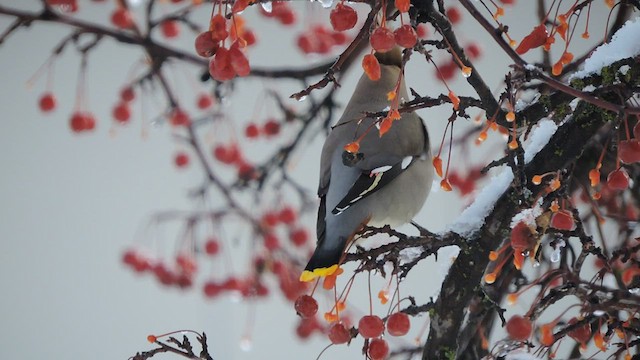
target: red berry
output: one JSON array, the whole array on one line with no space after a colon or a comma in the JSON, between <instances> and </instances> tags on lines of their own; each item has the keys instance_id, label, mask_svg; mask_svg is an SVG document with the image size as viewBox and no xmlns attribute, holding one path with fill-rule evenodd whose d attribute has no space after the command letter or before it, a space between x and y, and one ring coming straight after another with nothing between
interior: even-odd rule
<instances>
[{"instance_id":1,"label":"red berry","mask_svg":"<svg viewBox=\"0 0 640 360\"><path fill-rule=\"evenodd\" d=\"M295 300L294 307L298 315L304 318L311 318L317 313L318 309L318 304L316 300L312 296L306 295L301 295Z\"/></svg>"},{"instance_id":2,"label":"red berry","mask_svg":"<svg viewBox=\"0 0 640 360\"><path fill-rule=\"evenodd\" d=\"M553 214L551 221L551 227L562 230L572 230L574 226L574 222L572 214L567 210L560 210Z\"/></svg>"},{"instance_id":3,"label":"red berry","mask_svg":"<svg viewBox=\"0 0 640 360\"><path fill-rule=\"evenodd\" d=\"M284 25L291 25L295 23L296 21L296 16L292 9L290 9L287 5L286 7L282 7L277 11L276 15L275 15L279 22Z\"/></svg>"},{"instance_id":4,"label":"red berry","mask_svg":"<svg viewBox=\"0 0 640 360\"><path fill-rule=\"evenodd\" d=\"M254 138L258 137L260 131L258 127L255 123L249 123L245 129L245 136L248 138Z\"/></svg>"},{"instance_id":5,"label":"red berry","mask_svg":"<svg viewBox=\"0 0 640 360\"><path fill-rule=\"evenodd\" d=\"M375 315L366 315L361 318L358 325L358 330L361 335L365 338L376 338L382 335L385 327L383 322L381 318Z\"/></svg>"},{"instance_id":6,"label":"red berry","mask_svg":"<svg viewBox=\"0 0 640 360\"><path fill-rule=\"evenodd\" d=\"M411 25L406 24L401 26L394 31L394 38L396 43L400 46L406 48L412 48L416 44L417 40L417 35L414 29Z\"/></svg>"},{"instance_id":7,"label":"red berry","mask_svg":"<svg viewBox=\"0 0 640 360\"><path fill-rule=\"evenodd\" d=\"M247 46L251 46L255 44L257 41L256 35L255 35L254 31L253 31L249 29L245 29L241 36L243 40L245 40Z\"/></svg>"},{"instance_id":8,"label":"red berry","mask_svg":"<svg viewBox=\"0 0 640 360\"><path fill-rule=\"evenodd\" d=\"M619 144L618 155L621 161L628 164L640 162L640 139L635 139L620 141Z\"/></svg>"},{"instance_id":9,"label":"red berry","mask_svg":"<svg viewBox=\"0 0 640 360\"><path fill-rule=\"evenodd\" d=\"M322 329L315 318L310 318L308 319L301 319L296 329L296 333L300 338L305 339L309 337L314 331L317 331Z\"/></svg>"},{"instance_id":10,"label":"red berry","mask_svg":"<svg viewBox=\"0 0 640 360\"><path fill-rule=\"evenodd\" d=\"M240 42L236 41L229 49L229 61L233 70L239 77L246 76L250 73L250 65L248 60L245 55L237 44Z\"/></svg>"},{"instance_id":11,"label":"red berry","mask_svg":"<svg viewBox=\"0 0 640 360\"><path fill-rule=\"evenodd\" d=\"M429 32L427 26L424 24L419 24L416 29L416 32L418 36L418 38L423 39L427 37Z\"/></svg>"},{"instance_id":12,"label":"red berry","mask_svg":"<svg viewBox=\"0 0 640 360\"><path fill-rule=\"evenodd\" d=\"M187 166L189 162L189 158L187 154L183 152L177 152L179 153L175 154L174 161L175 165L179 168L183 168Z\"/></svg>"},{"instance_id":13,"label":"red berry","mask_svg":"<svg viewBox=\"0 0 640 360\"><path fill-rule=\"evenodd\" d=\"M215 56L210 60L209 67L209 71L212 77L213 78L218 81L225 81L235 78L236 72L232 64L229 52L226 48L220 47L216 52Z\"/></svg>"},{"instance_id":14,"label":"red berry","mask_svg":"<svg viewBox=\"0 0 640 360\"><path fill-rule=\"evenodd\" d=\"M353 28L357 22L357 14L355 10L351 7L341 2L336 5L336 6L330 13L330 21L332 26L335 31L343 31L348 30Z\"/></svg>"},{"instance_id":15,"label":"red berry","mask_svg":"<svg viewBox=\"0 0 640 360\"><path fill-rule=\"evenodd\" d=\"M197 54L203 57L210 57L216 54L219 47L219 42L213 40L213 36L211 31L206 31L201 33L196 37L195 42L195 49Z\"/></svg>"},{"instance_id":16,"label":"red berry","mask_svg":"<svg viewBox=\"0 0 640 360\"><path fill-rule=\"evenodd\" d=\"M220 145L215 147L213 152L214 156L217 160L226 164L230 164L234 163L240 159L240 153L237 145L232 144L228 146Z\"/></svg>"},{"instance_id":17,"label":"red berry","mask_svg":"<svg viewBox=\"0 0 640 360\"><path fill-rule=\"evenodd\" d=\"M120 99L124 102L130 102L135 99L135 94L134 90L131 86L127 86L127 87L122 88L120 94Z\"/></svg>"},{"instance_id":18,"label":"red berry","mask_svg":"<svg viewBox=\"0 0 640 360\"><path fill-rule=\"evenodd\" d=\"M410 328L410 320L408 315L404 313L400 312L395 313L390 315L387 321L386 327L388 333L392 336L403 336L407 334Z\"/></svg>"},{"instance_id":19,"label":"red berry","mask_svg":"<svg viewBox=\"0 0 640 360\"><path fill-rule=\"evenodd\" d=\"M640 140L640 121L637 122L633 129L633 132L635 139Z\"/></svg>"},{"instance_id":20,"label":"red berry","mask_svg":"<svg viewBox=\"0 0 640 360\"><path fill-rule=\"evenodd\" d=\"M613 171L608 175L607 179L607 183L608 187L614 190L626 190L629 186L629 178L628 174L624 168L620 168Z\"/></svg>"},{"instance_id":21,"label":"red berry","mask_svg":"<svg viewBox=\"0 0 640 360\"><path fill-rule=\"evenodd\" d=\"M214 297L221 293L223 290L222 286L217 283L211 280L204 283L203 290L205 294L206 297Z\"/></svg>"},{"instance_id":22,"label":"red berry","mask_svg":"<svg viewBox=\"0 0 640 360\"><path fill-rule=\"evenodd\" d=\"M117 27L123 29L127 29L133 26L133 19L131 14L126 8L120 7L114 11L111 16L111 22Z\"/></svg>"},{"instance_id":23,"label":"red berry","mask_svg":"<svg viewBox=\"0 0 640 360\"><path fill-rule=\"evenodd\" d=\"M512 248L520 251L528 249L532 247L537 241L533 235L530 228L526 223L521 221L516 224L513 228L511 232L510 240L510 244Z\"/></svg>"},{"instance_id":24,"label":"red berry","mask_svg":"<svg viewBox=\"0 0 640 360\"><path fill-rule=\"evenodd\" d=\"M346 43L347 41L347 37L344 33L338 32L334 32L331 36L333 40L336 45L342 45Z\"/></svg>"},{"instance_id":25,"label":"red berry","mask_svg":"<svg viewBox=\"0 0 640 360\"><path fill-rule=\"evenodd\" d=\"M198 108L203 110L207 109L213 105L213 99L210 95L205 93L202 93L198 95L197 102L197 106Z\"/></svg>"},{"instance_id":26,"label":"red berry","mask_svg":"<svg viewBox=\"0 0 640 360\"><path fill-rule=\"evenodd\" d=\"M210 238L205 244L205 252L209 255L215 255L219 252L220 248L220 245L218 241L214 238Z\"/></svg>"},{"instance_id":27,"label":"red berry","mask_svg":"<svg viewBox=\"0 0 640 360\"><path fill-rule=\"evenodd\" d=\"M270 227L274 227L278 224L280 220L278 214L272 211L269 211L262 215L261 222L264 226Z\"/></svg>"},{"instance_id":28,"label":"red berry","mask_svg":"<svg viewBox=\"0 0 640 360\"><path fill-rule=\"evenodd\" d=\"M255 167L252 165L243 161L238 164L237 170L238 174L238 177L242 180L248 181L253 179L256 178L256 174Z\"/></svg>"},{"instance_id":29,"label":"red berry","mask_svg":"<svg viewBox=\"0 0 640 360\"><path fill-rule=\"evenodd\" d=\"M390 50L395 46L395 42L394 35L392 31L385 27L376 27L371 34L370 39L370 43L373 49L379 52L386 52Z\"/></svg>"},{"instance_id":30,"label":"red berry","mask_svg":"<svg viewBox=\"0 0 640 360\"><path fill-rule=\"evenodd\" d=\"M461 19L461 14L458 8L456 7L451 7L446 10L446 15L449 19L452 24L457 24Z\"/></svg>"},{"instance_id":31,"label":"red berry","mask_svg":"<svg viewBox=\"0 0 640 360\"><path fill-rule=\"evenodd\" d=\"M161 23L161 29L162 33L165 37L170 39L178 36L180 32L180 25L177 21L173 20L167 20Z\"/></svg>"},{"instance_id":32,"label":"red berry","mask_svg":"<svg viewBox=\"0 0 640 360\"><path fill-rule=\"evenodd\" d=\"M264 126L263 130L266 135L276 135L279 133L280 129L280 123L273 119L269 119L264 125Z\"/></svg>"},{"instance_id":33,"label":"red berry","mask_svg":"<svg viewBox=\"0 0 640 360\"><path fill-rule=\"evenodd\" d=\"M264 244L267 250L272 251L276 250L280 247L279 240L277 236L271 233L268 233L263 236L264 238Z\"/></svg>"},{"instance_id":34,"label":"red berry","mask_svg":"<svg viewBox=\"0 0 640 360\"><path fill-rule=\"evenodd\" d=\"M195 259L192 255L181 253L176 256L176 262L181 272L189 275L194 274L197 270L197 263Z\"/></svg>"},{"instance_id":35,"label":"red berry","mask_svg":"<svg viewBox=\"0 0 640 360\"><path fill-rule=\"evenodd\" d=\"M49 112L55 109L56 105L56 97L50 92L46 92L40 97L39 102L39 107L41 111L45 112Z\"/></svg>"},{"instance_id":36,"label":"red berry","mask_svg":"<svg viewBox=\"0 0 640 360\"><path fill-rule=\"evenodd\" d=\"M302 246L307 243L307 242L309 238L308 232L303 228L299 228L290 232L289 236L292 243L297 246Z\"/></svg>"},{"instance_id":37,"label":"red berry","mask_svg":"<svg viewBox=\"0 0 640 360\"><path fill-rule=\"evenodd\" d=\"M473 59L477 59L481 54L481 48L475 43L470 43L465 50L469 54L469 58L473 60Z\"/></svg>"},{"instance_id":38,"label":"red berry","mask_svg":"<svg viewBox=\"0 0 640 360\"><path fill-rule=\"evenodd\" d=\"M88 113L78 112L74 112L71 117L70 122L70 126L73 132L80 132L89 130L93 130L95 127L95 119L92 114Z\"/></svg>"},{"instance_id":39,"label":"red berry","mask_svg":"<svg viewBox=\"0 0 640 360\"><path fill-rule=\"evenodd\" d=\"M514 315L507 321L506 326L506 330L509 336L513 339L519 341L526 341L530 336L532 332L532 325L531 321L519 315Z\"/></svg>"},{"instance_id":40,"label":"red berry","mask_svg":"<svg viewBox=\"0 0 640 360\"><path fill-rule=\"evenodd\" d=\"M381 76L381 70L380 65L375 55L371 54L367 54L363 57L362 66L364 71L367 75L370 80L375 81L379 80Z\"/></svg>"},{"instance_id":41,"label":"red berry","mask_svg":"<svg viewBox=\"0 0 640 360\"><path fill-rule=\"evenodd\" d=\"M383 360L388 356L389 352L389 347L385 339L378 338L370 341L368 346L367 353L372 360Z\"/></svg>"},{"instance_id":42,"label":"red berry","mask_svg":"<svg viewBox=\"0 0 640 360\"><path fill-rule=\"evenodd\" d=\"M115 106L112 112L112 115L114 119L121 123L125 123L129 121L131 115L129 105L125 102L121 102Z\"/></svg>"},{"instance_id":43,"label":"red berry","mask_svg":"<svg viewBox=\"0 0 640 360\"><path fill-rule=\"evenodd\" d=\"M225 17L221 14L217 14L212 17L210 21L210 25L209 29L211 33L212 39L217 42L225 40L229 34L226 28L226 21Z\"/></svg>"},{"instance_id":44,"label":"red berry","mask_svg":"<svg viewBox=\"0 0 640 360\"><path fill-rule=\"evenodd\" d=\"M187 113L183 110L179 108L175 108L172 113L169 120L170 120L171 125L176 126L186 126L190 125L190 119Z\"/></svg>"},{"instance_id":45,"label":"red berry","mask_svg":"<svg viewBox=\"0 0 640 360\"><path fill-rule=\"evenodd\" d=\"M336 322L329 328L328 336L332 344L342 344L347 343L352 339L350 331L346 328L344 324L340 322Z\"/></svg>"},{"instance_id":46,"label":"red berry","mask_svg":"<svg viewBox=\"0 0 640 360\"><path fill-rule=\"evenodd\" d=\"M296 221L297 217L297 213L296 212L293 208L289 206L284 206L280 211L278 215L279 220L283 223L286 224L292 224Z\"/></svg>"}]
</instances>

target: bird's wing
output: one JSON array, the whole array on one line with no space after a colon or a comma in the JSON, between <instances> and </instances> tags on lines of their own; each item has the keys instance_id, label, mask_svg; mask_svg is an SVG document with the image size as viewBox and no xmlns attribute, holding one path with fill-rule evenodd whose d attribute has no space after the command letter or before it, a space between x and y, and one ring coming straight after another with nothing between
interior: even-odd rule
<instances>
[{"instance_id":1,"label":"bird's wing","mask_svg":"<svg viewBox=\"0 0 640 360\"><path fill-rule=\"evenodd\" d=\"M406 156L400 161L392 165L386 165L370 170L361 172L360 176L356 180L342 200L332 210L333 215L338 215L359 201L382 189L394 179L408 168L414 162L417 157L413 156Z\"/></svg>"}]
</instances>

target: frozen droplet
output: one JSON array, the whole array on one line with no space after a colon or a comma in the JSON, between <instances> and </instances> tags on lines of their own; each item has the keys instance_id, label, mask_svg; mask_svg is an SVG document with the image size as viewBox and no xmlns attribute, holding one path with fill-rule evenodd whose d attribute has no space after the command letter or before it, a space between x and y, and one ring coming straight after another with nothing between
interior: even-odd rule
<instances>
[{"instance_id":1,"label":"frozen droplet","mask_svg":"<svg viewBox=\"0 0 640 360\"><path fill-rule=\"evenodd\" d=\"M593 315L598 317L601 316L602 316L606 313L602 310L595 310L594 312L593 310Z\"/></svg>"},{"instance_id":2,"label":"frozen droplet","mask_svg":"<svg viewBox=\"0 0 640 360\"><path fill-rule=\"evenodd\" d=\"M306 100L308 96L306 95L302 96L297 99L300 103L301 102Z\"/></svg>"},{"instance_id":3,"label":"frozen droplet","mask_svg":"<svg viewBox=\"0 0 640 360\"><path fill-rule=\"evenodd\" d=\"M251 351L252 349L252 343L251 338L247 336L243 336L240 340L239 345L241 350L247 352Z\"/></svg>"},{"instance_id":4,"label":"frozen droplet","mask_svg":"<svg viewBox=\"0 0 640 360\"><path fill-rule=\"evenodd\" d=\"M628 290L629 292L630 293L634 295L640 295L640 288L633 288Z\"/></svg>"},{"instance_id":5,"label":"frozen droplet","mask_svg":"<svg viewBox=\"0 0 640 360\"><path fill-rule=\"evenodd\" d=\"M332 7L333 3L333 0L318 0L318 2L320 2L323 8L328 8Z\"/></svg>"},{"instance_id":6,"label":"frozen droplet","mask_svg":"<svg viewBox=\"0 0 640 360\"><path fill-rule=\"evenodd\" d=\"M560 261L561 255L561 247L557 247L552 253L550 257L550 261L553 263L556 263Z\"/></svg>"},{"instance_id":7,"label":"frozen droplet","mask_svg":"<svg viewBox=\"0 0 640 360\"><path fill-rule=\"evenodd\" d=\"M263 10L268 13L272 13L273 8L272 7L272 2L262 2L260 3Z\"/></svg>"},{"instance_id":8,"label":"frozen droplet","mask_svg":"<svg viewBox=\"0 0 640 360\"><path fill-rule=\"evenodd\" d=\"M541 265L539 261L538 262L537 260L533 262L532 266L535 268L539 267Z\"/></svg>"}]
</instances>

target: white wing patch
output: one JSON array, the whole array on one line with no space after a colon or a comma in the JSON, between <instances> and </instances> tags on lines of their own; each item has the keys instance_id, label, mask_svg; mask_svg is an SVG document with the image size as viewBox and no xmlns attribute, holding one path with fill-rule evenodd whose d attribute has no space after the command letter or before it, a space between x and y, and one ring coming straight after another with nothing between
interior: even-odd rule
<instances>
[{"instance_id":1,"label":"white wing patch","mask_svg":"<svg viewBox=\"0 0 640 360\"><path fill-rule=\"evenodd\" d=\"M401 167L404 170L410 165L413 160L413 157L411 156L407 156L402 160Z\"/></svg>"}]
</instances>

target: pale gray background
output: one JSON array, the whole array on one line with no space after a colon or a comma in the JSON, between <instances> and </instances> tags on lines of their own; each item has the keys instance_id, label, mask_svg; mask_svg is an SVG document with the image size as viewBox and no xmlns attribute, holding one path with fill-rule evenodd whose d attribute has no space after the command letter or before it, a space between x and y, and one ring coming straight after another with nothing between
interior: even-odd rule
<instances>
[{"instance_id":1,"label":"pale gray background","mask_svg":"<svg viewBox=\"0 0 640 360\"><path fill-rule=\"evenodd\" d=\"M209 336L212 353L215 359L261 359L277 358L314 359L328 342L322 336L303 343L294 336L295 312L276 290L270 299L253 304L235 302L226 296L207 302L198 288L186 292L162 287L149 277L138 277L120 264L121 250L132 244L152 212L170 209L188 210L194 207L185 194L202 179L196 167L177 172L171 161L176 147L168 126L151 127L148 138L140 137L141 120L137 101L132 125L112 133L110 111L128 70L141 54L135 49L106 41L90 55L88 81L89 107L98 117L97 131L79 136L71 133L66 122L73 105L79 58L70 48L55 64L55 91L60 104L55 114L41 115L36 102L45 86L45 75L29 90L25 82L47 58L51 48L68 32L64 27L38 23L11 36L0 48L0 107L2 118L0 137L2 175L0 179L0 286L0 359L56 359L61 358L125 359L138 351L152 348L146 341L147 334L182 329L204 330ZM292 49L291 31L271 22L260 21L260 46L250 52L252 63L266 65L304 64L309 62ZM490 86L496 90L509 63L501 53L491 58L486 55L496 51L478 26L467 26L460 33L463 44L472 41L483 43L484 55L476 64L486 75ZM416 221L434 230L440 230L458 214L462 202L453 194L433 193ZM437 294L442 269L430 258L409 279L402 292L415 294L420 303ZM422 61L412 61L407 72L408 83L424 95L436 95L445 90L433 77L433 68ZM312 147L302 152L293 173L315 190L320 139ZM519 1L517 17L507 10L513 25L512 34L518 40L536 24L529 1ZM241 98L235 97L227 111L240 123L251 116L256 93L242 86ZM437 145L450 109L422 113ZM106 23L113 4L96 5L80 0L83 10L77 15ZM323 358L342 359L359 357L362 341L358 338L352 345L329 348ZM256 312L253 330L253 351L245 352L238 347L246 322L252 311ZM365 281L360 281L350 299L354 307L367 308ZM306 21L329 16L318 4L302 5ZM345 103L360 69L343 80L341 94ZM37 9L37 1L4 1L3 5ZM182 46L190 49L193 37L183 30ZM460 79L451 84L461 93L470 92ZM300 84L289 82L283 93L288 94L299 89ZM396 345L412 343L412 336L392 341ZM277 86L258 80L253 89ZM415 332L421 327L424 317L412 321ZM9 18L0 17L0 30L9 25ZM163 107L147 101L151 113ZM208 7L197 18L205 25ZM591 34L601 34L601 27L592 26ZM465 166L461 159L454 158L453 166ZM187 95L193 90L182 82ZM243 268L241 259L236 261L236 268ZM440 262L445 264L450 260L444 255Z\"/></svg>"}]
</instances>

